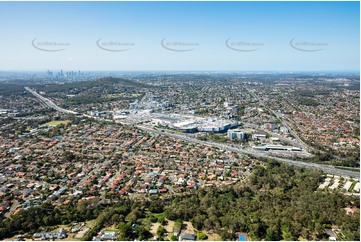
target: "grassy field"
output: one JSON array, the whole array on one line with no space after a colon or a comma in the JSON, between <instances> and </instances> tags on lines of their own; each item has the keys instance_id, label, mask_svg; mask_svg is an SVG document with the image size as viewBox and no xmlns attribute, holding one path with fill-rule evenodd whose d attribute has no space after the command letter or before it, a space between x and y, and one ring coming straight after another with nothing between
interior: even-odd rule
<instances>
[{"instance_id":1,"label":"grassy field","mask_svg":"<svg viewBox=\"0 0 361 242\"><path fill-rule=\"evenodd\" d=\"M89 220L85 222L86 226L90 228L93 228L96 224L96 219L92 219L94 220Z\"/></svg>"},{"instance_id":2,"label":"grassy field","mask_svg":"<svg viewBox=\"0 0 361 242\"><path fill-rule=\"evenodd\" d=\"M155 213L151 214L156 218L159 219L163 217L164 219L165 217L165 213L164 212L162 213Z\"/></svg>"},{"instance_id":3,"label":"grassy field","mask_svg":"<svg viewBox=\"0 0 361 242\"><path fill-rule=\"evenodd\" d=\"M45 124L45 125L50 126L56 126L62 124L66 125L67 124L71 121L69 120L53 120L55 121L51 121Z\"/></svg>"},{"instance_id":4,"label":"grassy field","mask_svg":"<svg viewBox=\"0 0 361 242\"><path fill-rule=\"evenodd\" d=\"M161 224L157 222L155 223L153 223L150 229L150 233L154 236L158 235L156 234L157 230Z\"/></svg>"},{"instance_id":5,"label":"grassy field","mask_svg":"<svg viewBox=\"0 0 361 242\"><path fill-rule=\"evenodd\" d=\"M208 236L207 241L222 241L222 238L218 235L220 234L205 231L201 231L204 233Z\"/></svg>"},{"instance_id":6,"label":"grassy field","mask_svg":"<svg viewBox=\"0 0 361 242\"><path fill-rule=\"evenodd\" d=\"M134 93L131 95L134 97L138 97L142 96L142 94Z\"/></svg>"},{"instance_id":7,"label":"grassy field","mask_svg":"<svg viewBox=\"0 0 361 242\"><path fill-rule=\"evenodd\" d=\"M116 225L114 223L113 225L106 227L102 230L106 231L115 232L119 232L119 230L118 230Z\"/></svg>"}]
</instances>

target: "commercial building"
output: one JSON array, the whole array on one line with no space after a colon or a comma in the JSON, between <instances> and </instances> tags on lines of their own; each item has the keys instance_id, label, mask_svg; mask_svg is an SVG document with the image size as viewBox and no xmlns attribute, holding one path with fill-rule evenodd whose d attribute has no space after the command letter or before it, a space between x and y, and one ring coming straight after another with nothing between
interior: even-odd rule
<instances>
[{"instance_id":1,"label":"commercial building","mask_svg":"<svg viewBox=\"0 0 361 242\"><path fill-rule=\"evenodd\" d=\"M198 117L187 115L172 114L168 115L164 114L153 114L152 123L163 126L179 130L187 133L198 132L212 132L210 133L224 132L239 125L238 121L223 120L225 119L208 118Z\"/></svg>"},{"instance_id":2,"label":"commercial building","mask_svg":"<svg viewBox=\"0 0 361 242\"><path fill-rule=\"evenodd\" d=\"M271 142L276 143L280 142L280 138L276 137L271 137L270 140Z\"/></svg>"},{"instance_id":3,"label":"commercial building","mask_svg":"<svg viewBox=\"0 0 361 242\"><path fill-rule=\"evenodd\" d=\"M138 102L137 101L129 104L129 109L137 109L138 107Z\"/></svg>"},{"instance_id":4,"label":"commercial building","mask_svg":"<svg viewBox=\"0 0 361 242\"><path fill-rule=\"evenodd\" d=\"M227 136L229 139L233 139L246 140L247 138L246 134L242 131L238 129L234 129L232 130L228 130L227 132Z\"/></svg>"},{"instance_id":5,"label":"commercial building","mask_svg":"<svg viewBox=\"0 0 361 242\"><path fill-rule=\"evenodd\" d=\"M302 151L302 149L298 147L289 146L275 145L263 145L261 146L253 146L253 149L258 150L267 151L272 150L276 150L293 151Z\"/></svg>"},{"instance_id":6,"label":"commercial building","mask_svg":"<svg viewBox=\"0 0 361 242\"><path fill-rule=\"evenodd\" d=\"M264 128L268 130L273 131L276 127L274 124L270 123L265 123L264 126Z\"/></svg>"},{"instance_id":7,"label":"commercial building","mask_svg":"<svg viewBox=\"0 0 361 242\"><path fill-rule=\"evenodd\" d=\"M284 133L288 133L289 131L287 127L282 126L281 128L280 126L280 132Z\"/></svg>"},{"instance_id":8,"label":"commercial building","mask_svg":"<svg viewBox=\"0 0 361 242\"><path fill-rule=\"evenodd\" d=\"M253 134L252 137L253 140L257 140L266 139L266 135L262 134Z\"/></svg>"}]
</instances>

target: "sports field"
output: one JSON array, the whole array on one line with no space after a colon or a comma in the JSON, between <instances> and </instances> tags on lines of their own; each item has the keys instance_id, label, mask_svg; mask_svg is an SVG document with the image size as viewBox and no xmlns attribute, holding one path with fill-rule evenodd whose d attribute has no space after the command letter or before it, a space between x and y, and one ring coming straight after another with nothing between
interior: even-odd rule
<instances>
[{"instance_id":1,"label":"sports field","mask_svg":"<svg viewBox=\"0 0 361 242\"><path fill-rule=\"evenodd\" d=\"M51 121L45 124L45 125L50 126L57 126L61 124L64 124L65 125L69 123L71 121L69 120L53 120L55 121Z\"/></svg>"}]
</instances>

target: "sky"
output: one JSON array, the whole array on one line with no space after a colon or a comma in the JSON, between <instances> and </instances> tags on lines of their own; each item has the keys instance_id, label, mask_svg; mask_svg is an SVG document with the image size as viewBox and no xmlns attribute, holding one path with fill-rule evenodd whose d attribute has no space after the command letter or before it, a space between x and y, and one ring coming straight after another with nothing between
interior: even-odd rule
<instances>
[{"instance_id":1,"label":"sky","mask_svg":"<svg viewBox=\"0 0 361 242\"><path fill-rule=\"evenodd\" d=\"M0 71L39 70L125 71L193 71L197 70L208 71L359 71L360 63L360 2L0 2Z\"/></svg>"}]
</instances>

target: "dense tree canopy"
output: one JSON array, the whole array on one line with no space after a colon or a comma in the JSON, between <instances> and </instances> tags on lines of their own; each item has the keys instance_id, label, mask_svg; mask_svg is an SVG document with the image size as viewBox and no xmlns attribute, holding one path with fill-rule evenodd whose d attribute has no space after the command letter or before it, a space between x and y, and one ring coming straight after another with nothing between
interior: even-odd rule
<instances>
[{"instance_id":1,"label":"dense tree canopy","mask_svg":"<svg viewBox=\"0 0 361 242\"><path fill-rule=\"evenodd\" d=\"M191 221L196 229L214 229L219 231L223 239L228 239L229 233L233 234L237 231L247 232L254 239L259 240L263 239L270 240L296 240L301 237L310 240L326 238L325 229L335 224L341 226L343 232L348 240L359 240L359 213L352 217L346 214L344 208L349 205L360 207L358 199L336 193L316 191L321 176L320 172L301 169L295 169L289 166L275 162L268 162L266 167L257 167L250 179L250 185L243 187L224 187L220 189L201 190L197 195L181 200L174 200L172 205L166 209L166 214L169 219L174 220L179 218Z\"/></svg>"},{"instance_id":2,"label":"dense tree canopy","mask_svg":"<svg viewBox=\"0 0 361 242\"><path fill-rule=\"evenodd\" d=\"M325 229L337 224L346 240L359 240L360 234L360 219L359 212L352 216L346 214L344 208L348 206L360 207L359 200L355 197L343 195L337 192L329 192L317 191L318 183L322 179L321 172L296 168L268 160L265 167L257 166L247 184L240 186L200 189L196 194L191 194L184 197L170 197L166 199L160 199L136 201L125 199L115 204L102 205L99 201L87 201L57 208L48 204L24 210L10 218L0 219L0 239L7 238L19 233L33 233L39 231L45 227L74 222L84 221L96 218L96 224L82 239L89 240L103 228L115 223L120 231L119 240L148 239L151 235L142 222L145 218L151 222L164 222L165 218L172 220L181 225L183 221L190 221L197 230L212 230L220 234L223 240L234 240L235 232L240 231L248 233L252 240L297 240L301 238L309 240L326 239ZM165 232L164 228L160 227L157 232L158 236L163 236ZM204 239L203 234L198 234L199 239ZM156 217L152 213L160 213L164 212Z\"/></svg>"}]
</instances>

